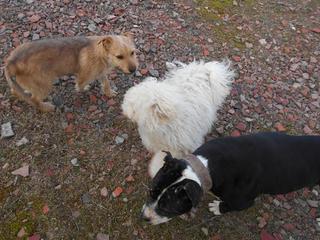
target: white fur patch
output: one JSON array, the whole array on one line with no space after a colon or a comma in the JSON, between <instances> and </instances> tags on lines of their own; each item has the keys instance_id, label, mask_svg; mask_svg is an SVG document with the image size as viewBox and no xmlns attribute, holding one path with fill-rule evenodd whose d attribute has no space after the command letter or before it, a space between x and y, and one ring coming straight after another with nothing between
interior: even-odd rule
<instances>
[{"instance_id":1,"label":"white fur patch","mask_svg":"<svg viewBox=\"0 0 320 240\"><path fill-rule=\"evenodd\" d=\"M166 222L170 220L170 218L160 216L155 212L154 207L155 209L155 204L150 205L152 206L148 206L144 205L143 208L142 213L144 217L149 219L151 224L155 225Z\"/></svg>"},{"instance_id":2,"label":"white fur patch","mask_svg":"<svg viewBox=\"0 0 320 240\"><path fill-rule=\"evenodd\" d=\"M220 209L220 205L221 201L214 200L212 203L209 203L209 211L214 213L214 215L221 215Z\"/></svg>"},{"instance_id":3,"label":"white fur patch","mask_svg":"<svg viewBox=\"0 0 320 240\"><path fill-rule=\"evenodd\" d=\"M184 64L172 63L177 66L170 65L171 69L162 81L148 78L141 83L130 88L125 94L122 106L123 114L134 122L138 124L138 128L143 144L149 152L156 153L163 150L170 151L174 158L182 158L185 154L190 153L203 144L205 135L210 131L213 124L216 119L216 113L229 93L234 74L229 68L229 63L212 61L207 63L201 62L193 62L189 64Z\"/></svg>"},{"instance_id":4,"label":"white fur patch","mask_svg":"<svg viewBox=\"0 0 320 240\"><path fill-rule=\"evenodd\" d=\"M154 177L160 169L164 164L164 159L166 155L166 153L161 151L155 154L150 161L149 165L148 166L148 173L151 178L155 178Z\"/></svg>"},{"instance_id":5,"label":"white fur patch","mask_svg":"<svg viewBox=\"0 0 320 240\"><path fill-rule=\"evenodd\" d=\"M207 159L204 157L200 155L195 156L197 157L206 168L208 168L208 159Z\"/></svg>"},{"instance_id":6,"label":"white fur patch","mask_svg":"<svg viewBox=\"0 0 320 240\"><path fill-rule=\"evenodd\" d=\"M184 179L188 179L192 180L196 182L201 186L201 184L200 180L196 174L190 166L188 166L182 173L183 179L179 181L182 181Z\"/></svg>"}]
</instances>

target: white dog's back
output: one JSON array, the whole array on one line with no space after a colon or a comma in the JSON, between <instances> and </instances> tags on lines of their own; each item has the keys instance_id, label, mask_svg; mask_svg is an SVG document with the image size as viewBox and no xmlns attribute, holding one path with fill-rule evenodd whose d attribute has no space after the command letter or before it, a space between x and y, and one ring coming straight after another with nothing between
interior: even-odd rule
<instances>
[{"instance_id":1,"label":"white dog's back","mask_svg":"<svg viewBox=\"0 0 320 240\"><path fill-rule=\"evenodd\" d=\"M127 117L137 123L139 131L143 144L150 152L155 153L162 150L170 151L174 157L181 157L185 154L193 151L203 143L204 137L211 129L213 123L216 119L216 112L230 92L230 86L235 74L229 68L229 63L225 62L193 62L189 64L179 64L171 69L165 76L164 81L157 81L150 78L143 82L129 89L124 98L122 106L123 112Z\"/></svg>"},{"instance_id":2,"label":"white dog's back","mask_svg":"<svg viewBox=\"0 0 320 240\"><path fill-rule=\"evenodd\" d=\"M210 95L213 99L214 103L218 107L222 104L226 97L229 93L231 84L233 80L234 76L234 72L230 70L230 62L228 61L220 62L214 61L206 63L202 61L198 62L195 61L187 65L183 63L178 62L174 62L176 67L171 67L169 71L165 77L165 81L178 85L182 88L197 90L202 91L202 93L206 93L209 85L211 90Z\"/></svg>"}]
</instances>

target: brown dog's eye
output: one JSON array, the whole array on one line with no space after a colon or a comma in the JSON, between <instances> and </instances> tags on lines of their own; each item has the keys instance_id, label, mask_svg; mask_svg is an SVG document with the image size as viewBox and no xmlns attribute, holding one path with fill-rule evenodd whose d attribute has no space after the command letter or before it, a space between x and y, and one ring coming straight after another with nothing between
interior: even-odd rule
<instances>
[{"instance_id":1,"label":"brown dog's eye","mask_svg":"<svg viewBox=\"0 0 320 240\"><path fill-rule=\"evenodd\" d=\"M123 55L120 55L116 56L116 57L121 60L122 58L123 60Z\"/></svg>"},{"instance_id":2,"label":"brown dog's eye","mask_svg":"<svg viewBox=\"0 0 320 240\"><path fill-rule=\"evenodd\" d=\"M133 50L131 53L131 55L132 57L135 53Z\"/></svg>"}]
</instances>

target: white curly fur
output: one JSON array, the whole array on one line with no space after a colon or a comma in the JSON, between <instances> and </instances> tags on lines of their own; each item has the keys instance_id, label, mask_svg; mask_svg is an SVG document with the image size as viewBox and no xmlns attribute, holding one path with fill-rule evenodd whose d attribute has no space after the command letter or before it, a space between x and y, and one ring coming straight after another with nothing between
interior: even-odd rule
<instances>
[{"instance_id":1,"label":"white curly fur","mask_svg":"<svg viewBox=\"0 0 320 240\"><path fill-rule=\"evenodd\" d=\"M163 150L170 151L174 157L180 158L185 154L192 152L202 144L205 136L211 129L213 123L216 119L216 113L230 91L231 84L234 77L234 72L230 70L230 66L229 62L220 62L214 61L206 63L201 61L187 64L177 62L170 64L170 68L163 81L158 81L154 78L147 78L141 83L129 89L125 95L122 106L123 114L133 121L137 123L140 136L144 145L149 152L156 153Z\"/></svg>"}]
</instances>

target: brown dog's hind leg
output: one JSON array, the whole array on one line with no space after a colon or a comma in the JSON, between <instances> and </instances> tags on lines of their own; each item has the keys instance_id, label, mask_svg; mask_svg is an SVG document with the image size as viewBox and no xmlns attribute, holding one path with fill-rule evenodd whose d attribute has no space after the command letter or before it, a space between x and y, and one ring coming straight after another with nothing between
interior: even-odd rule
<instances>
[{"instance_id":1,"label":"brown dog's hind leg","mask_svg":"<svg viewBox=\"0 0 320 240\"><path fill-rule=\"evenodd\" d=\"M11 94L21 100L23 100L18 93L17 91L16 93L16 90L12 88L10 90Z\"/></svg>"},{"instance_id":2,"label":"brown dog's hind leg","mask_svg":"<svg viewBox=\"0 0 320 240\"><path fill-rule=\"evenodd\" d=\"M48 102L44 102L40 99L37 97L33 95L31 98L31 100L34 106L38 108L40 111L45 112L51 112L55 110L55 106L52 103Z\"/></svg>"},{"instance_id":3,"label":"brown dog's hind leg","mask_svg":"<svg viewBox=\"0 0 320 240\"><path fill-rule=\"evenodd\" d=\"M39 109L40 111L45 112L51 112L55 110L55 106L52 103L48 102L44 102L43 99L47 98L47 97L51 90L52 86L52 82L50 76L46 76L43 74L38 74L37 78L33 76L32 80L31 77L27 81L23 82L20 82L23 87L29 92L31 93L29 97L30 98L30 102L28 101L29 103ZM18 77L17 82L21 81ZM26 78L22 79L26 80Z\"/></svg>"}]
</instances>

